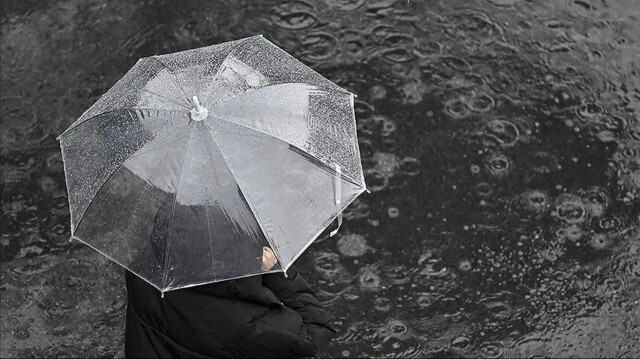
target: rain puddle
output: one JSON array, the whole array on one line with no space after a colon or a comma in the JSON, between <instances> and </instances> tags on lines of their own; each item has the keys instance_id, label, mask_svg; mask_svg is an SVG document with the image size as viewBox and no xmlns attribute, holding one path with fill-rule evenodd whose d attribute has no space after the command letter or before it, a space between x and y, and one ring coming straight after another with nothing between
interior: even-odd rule
<instances>
[{"instance_id":1,"label":"rain puddle","mask_svg":"<svg viewBox=\"0 0 640 359\"><path fill-rule=\"evenodd\" d=\"M203 46L261 33L324 75L357 94L355 105L365 178L372 192L357 199L345 213L339 236L313 244L297 264L332 314L340 333L327 352L330 357L400 356L525 357L564 356L640 356L640 80L637 56L640 50L640 5L633 0L615 1L573 0L543 1L506 0L444 1L361 0L260 2L234 1L204 3L158 2L143 6L130 1L72 1L46 2L3 1L0 23L2 196L0 356L122 356L125 298L123 271L80 244L69 242L69 217L61 156L55 138L141 57Z\"/></svg>"}]
</instances>

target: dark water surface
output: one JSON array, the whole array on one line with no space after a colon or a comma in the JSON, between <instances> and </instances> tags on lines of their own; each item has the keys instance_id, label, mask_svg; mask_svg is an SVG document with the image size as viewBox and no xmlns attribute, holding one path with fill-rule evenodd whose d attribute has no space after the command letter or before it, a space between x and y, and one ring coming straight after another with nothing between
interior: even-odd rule
<instances>
[{"instance_id":1,"label":"dark water surface","mask_svg":"<svg viewBox=\"0 0 640 359\"><path fill-rule=\"evenodd\" d=\"M297 264L333 315L340 333L330 348L329 356L462 356L466 357L605 356L640 357L640 1L629 0L366 1L362 0L261 2L79 1L13 1L2 1L0 61L2 138L1 298L1 356L122 356L125 298L123 270L82 245L68 242L69 220L64 174L56 137L142 57L214 44L260 33L329 78L357 94L356 109L365 176L372 193L361 197L345 212L345 224L337 237L314 244Z\"/></svg>"}]
</instances>

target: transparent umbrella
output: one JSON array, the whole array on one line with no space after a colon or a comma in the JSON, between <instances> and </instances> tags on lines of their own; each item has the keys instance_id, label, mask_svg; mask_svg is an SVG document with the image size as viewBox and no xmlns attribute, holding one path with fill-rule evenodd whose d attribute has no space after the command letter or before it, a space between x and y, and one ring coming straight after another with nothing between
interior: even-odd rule
<instances>
[{"instance_id":1,"label":"transparent umbrella","mask_svg":"<svg viewBox=\"0 0 640 359\"><path fill-rule=\"evenodd\" d=\"M70 209L72 238L79 240L136 274L163 292L206 283L261 274L262 246L271 247L280 263L273 271L285 271L329 224L358 196L366 190L357 140L352 94L315 72L261 36L256 36L208 47L140 59L132 69L59 137L64 162Z\"/></svg>"}]
</instances>

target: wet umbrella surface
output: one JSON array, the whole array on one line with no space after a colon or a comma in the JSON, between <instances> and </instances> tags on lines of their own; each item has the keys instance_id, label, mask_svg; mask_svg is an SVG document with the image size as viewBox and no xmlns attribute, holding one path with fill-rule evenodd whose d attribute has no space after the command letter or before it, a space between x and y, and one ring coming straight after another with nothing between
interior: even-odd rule
<instances>
[{"instance_id":1,"label":"wet umbrella surface","mask_svg":"<svg viewBox=\"0 0 640 359\"><path fill-rule=\"evenodd\" d=\"M226 42L259 34L358 97L353 102L364 177L371 194L358 197L345 211L343 227L335 237L312 244L296 263L334 317L340 333L327 352L330 357L368 356L441 357L640 356L640 118L639 74L640 4L636 1L559 0L555 1L494 0L454 1L297 1L148 2L143 4L121 1L2 2L1 29L2 206L0 355L5 356L122 356L125 296L123 269L84 245L68 241L71 229L62 158L56 138L142 58ZM204 104L202 94L183 94L178 111L190 112L194 95ZM115 186L112 195L121 196L128 189ZM140 173L133 165L122 176Z\"/></svg>"},{"instance_id":2,"label":"wet umbrella surface","mask_svg":"<svg viewBox=\"0 0 640 359\"><path fill-rule=\"evenodd\" d=\"M272 247L281 270L286 270L335 217L365 189L354 118L353 95L302 64L260 35L222 44L165 55L143 58L113 87L60 136L71 214L71 234L163 291L260 274L264 246Z\"/></svg>"}]
</instances>

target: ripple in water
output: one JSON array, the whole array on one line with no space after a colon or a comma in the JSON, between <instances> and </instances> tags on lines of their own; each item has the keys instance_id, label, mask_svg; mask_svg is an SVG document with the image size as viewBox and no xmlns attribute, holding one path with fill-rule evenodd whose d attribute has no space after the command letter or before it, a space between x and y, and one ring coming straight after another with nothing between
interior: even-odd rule
<instances>
[{"instance_id":1,"label":"ripple in water","mask_svg":"<svg viewBox=\"0 0 640 359\"><path fill-rule=\"evenodd\" d=\"M603 114L605 110L600 105L593 103L587 103L583 104L576 109L576 115L584 120L591 120Z\"/></svg>"},{"instance_id":2,"label":"ripple in water","mask_svg":"<svg viewBox=\"0 0 640 359\"><path fill-rule=\"evenodd\" d=\"M358 257L362 256L372 249L372 248L368 246L364 236L356 233L350 234L345 234L340 237L337 242L337 248L339 252L345 256L350 257Z\"/></svg>"},{"instance_id":3,"label":"ripple in water","mask_svg":"<svg viewBox=\"0 0 640 359\"><path fill-rule=\"evenodd\" d=\"M571 194L562 194L555 200L555 207L552 213L553 216L569 224L579 224L584 222L588 219L589 211L585 205L578 196Z\"/></svg>"},{"instance_id":4,"label":"ripple in water","mask_svg":"<svg viewBox=\"0 0 640 359\"><path fill-rule=\"evenodd\" d=\"M275 14L272 15L272 20L274 24L282 28L290 30L301 30L310 27L317 22L315 14L309 10L301 9L296 9L280 8L275 10Z\"/></svg>"},{"instance_id":5,"label":"ripple in water","mask_svg":"<svg viewBox=\"0 0 640 359\"><path fill-rule=\"evenodd\" d=\"M488 147L511 147L516 144L520 137L520 133L516 125L506 120L493 120L485 125L482 135L482 144Z\"/></svg>"},{"instance_id":6,"label":"ripple in water","mask_svg":"<svg viewBox=\"0 0 640 359\"><path fill-rule=\"evenodd\" d=\"M579 225L574 224L558 229L556 232L557 237L562 241L567 240L572 242L576 242L580 240L584 235L584 231Z\"/></svg>"},{"instance_id":7,"label":"ripple in water","mask_svg":"<svg viewBox=\"0 0 640 359\"><path fill-rule=\"evenodd\" d=\"M414 59L414 54L407 48L402 47L400 48L391 48L383 50L380 53L383 59L391 63L405 63Z\"/></svg>"},{"instance_id":8,"label":"ripple in water","mask_svg":"<svg viewBox=\"0 0 640 359\"><path fill-rule=\"evenodd\" d=\"M493 359L502 357L504 353L504 345L499 342L484 342L478 346L478 350L480 354L483 358L488 358Z\"/></svg>"},{"instance_id":9,"label":"ripple in water","mask_svg":"<svg viewBox=\"0 0 640 359\"><path fill-rule=\"evenodd\" d=\"M316 270L325 278L330 279L335 278L339 274L343 267L342 266L339 255L335 253L326 251L322 251L314 253L313 263Z\"/></svg>"},{"instance_id":10,"label":"ripple in water","mask_svg":"<svg viewBox=\"0 0 640 359\"><path fill-rule=\"evenodd\" d=\"M330 5L340 10L347 11L351 11L356 9L360 7L364 4L366 0L338 0L334 1L328 2Z\"/></svg>"},{"instance_id":11,"label":"ripple in water","mask_svg":"<svg viewBox=\"0 0 640 359\"><path fill-rule=\"evenodd\" d=\"M588 243L591 247L597 250L603 250L608 248L611 244L611 238L604 234L598 233L592 235Z\"/></svg>"},{"instance_id":12,"label":"ripple in water","mask_svg":"<svg viewBox=\"0 0 640 359\"><path fill-rule=\"evenodd\" d=\"M495 106L495 101L492 97L484 93L473 96L468 102L467 105L472 111L480 113L485 113L491 111Z\"/></svg>"},{"instance_id":13,"label":"ripple in water","mask_svg":"<svg viewBox=\"0 0 640 359\"><path fill-rule=\"evenodd\" d=\"M546 192L537 190L532 190L523 193L515 199L514 204L515 209L522 213L538 216L545 214L550 206L549 198Z\"/></svg>"},{"instance_id":14,"label":"ripple in water","mask_svg":"<svg viewBox=\"0 0 640 359\"><path fill-rule=\"evenodd\" d=\"M598 223L598 229L607 233L616 233L620 231L622 229L623 225L622 221L619 217L615 216L609 216L611 217L602 218Z\"/></svg>"},{"instance_id":15,"label":"ripple in water","mask_svg":"<svg viewBox=\"0 0 640 359\"><path fill-rule=\"evenodd\" d=\"M403 341L413 336L413 334L405 323L399 320L395 319L389 319L386 323L377 330L377 335L383 339L383 342L388 340L392 338L397 339Z\"/></svg>"},{"instance_id":16,"label":"ripple in water","mask_svg":"<svg viewBox=\"0 0 640 359\"><path fill-rule=\"evenodd\" d=\"M555 156L547 152L540 151L534 153L530 159L528 165L535 173L542 174L547 174L553 171L560 169L560 166Z\"/></svg>"},{"instance_id":17,"label":"ripple in water","mask_svg":"<svg viewBox=\"0 0 640 359\"><path fill-rule=\"evenodd\" d=\"M386 312L390 310L391 306L391 302L388 298L382 297L377 297L374 301L374 309L378 310L379 311Z\"/></svg>"},{"instance_id":18,"label":"ripple in water","mask_svg":"<svg viewBox=\"0 0 640 359\"><path fill-rule=\"evenodd\" d=\"M389 176L384 173L380 171L375 169L369 168L364 171L364 174L368 188L372 192L376 192L381 191L388 187L389 183Z\"/></svg>"},{"instance_id":19,"label":"ripple in water","mask_svg":"<svg viewBox=\"0 0 640 359\"><path fill-rule=\"evenodd\" d=\"M609 199L605 191L597 187L594 187L583 193L580 197L581 201L586 205L589 210L590 214L595 217L599 217L603 215L609 203Z\"/></svg>"},{"instance_id":20,"label":"ripple in water","mask_svg":"<svg viewBox=\"0 0 640 359\"><path fill-rule=\"evenodd\" d=\"M381 279L376 270L372 268L364 268L358 277L358 281L360 289L364 291L379 291L381 288Z\"/></svg>"},{"instance_id":21,"label":"ripple in water","mask_svg":"<svg viewBox=\"0 0 640 359\"><path fill-rule=\"evenodd\" d=\"M397 266L388 266L384 268L382 273L386 280L395 285L400 285L405 284L410 282L412 277L411 276L417 269L414 268L410 269L405 266L399 265Z\"/></svg>"},{"instance_id":22,"label":"ripple in water","mask_svg":"<svg viewBox=\"0 0 640 359\"><path fill-rule=\"evenodd\" d=\"M469 337L464 335L460 335L455 337L451 339L449 343L449 347L457 351L465 351L469 349L471 347L472 341Z\"/></svg>"},{"instance_id":23,"label":"ripple in water","mask_svg":"<svg viewBox=\"0 0 640 359\"><path fill-rule=\"evenodd\" d=\"M497 177L501 177L506 176L510 172L511 168L511 163L508 157L501 153L492 153L485 158L485 167L493 176Z\"/></svg>"},{"instance_id":24,"label":"ripple in water","mask_svg":"<svg viewBox=\"0 0 640 359\"><path fill-rule=\"evenodd\" d=\"M452 117L460 119L467 117L470 113L467 104L464 99L458 98L453 99L449 100L445 103L445 112Z\"/></svg>"},{"instance_id":25,"label":"ripple in water","mask_svg":"<svg viewBox=\"0 0 640 359\"><path fill-rule=\"evenodd\" d=\"M301 57L310 61L323 61L337 55L338 53L337 47L338 41L333 35L325 32L315 32L307 34L301 41L302 51Z\"/></svg>"}]
</instances>

